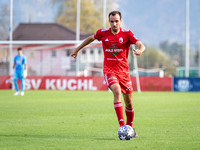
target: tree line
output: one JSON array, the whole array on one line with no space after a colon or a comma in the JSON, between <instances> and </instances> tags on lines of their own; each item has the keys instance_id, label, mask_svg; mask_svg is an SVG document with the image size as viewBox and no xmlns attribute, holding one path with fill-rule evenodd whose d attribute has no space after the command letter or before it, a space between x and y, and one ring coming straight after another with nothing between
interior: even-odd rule
<instances>
[{"instance_id":1,"label":"tree line","mask_svg":"<svg viewBox=\"0 0 200 150\"><path fill-rule=\"evenodd\" d=\"M160 43L158 47L146 46L147 48L146 52L138 58L138 63L139 67L147 69L156 68L164 68L168 75L176 75L176 67L185 65L185 46L182 44L176 42L170 43L167 40ZM81 0L80 19L80 24L81 22L80 28L81 32L90 33L95 33L97 29L102 28L102 1L86 0ZM76 29L76 0L51 0L52 5L57 5L58 9L57 14L54 21L69 28ZM0 11L1 14L0 19L0 40L4 40L8 38L9 26L9 9L7 4L1 6ZM112 4L115 0L113 1L107 1L107 12L113 9ZM194 54L195 62L198 63L199 57L198 53ZM106 15L106 20L108 18ZM108 24L108 20L106 21ZM107 23L107 27L109 26Z\"/></svg>"}]
</instances>

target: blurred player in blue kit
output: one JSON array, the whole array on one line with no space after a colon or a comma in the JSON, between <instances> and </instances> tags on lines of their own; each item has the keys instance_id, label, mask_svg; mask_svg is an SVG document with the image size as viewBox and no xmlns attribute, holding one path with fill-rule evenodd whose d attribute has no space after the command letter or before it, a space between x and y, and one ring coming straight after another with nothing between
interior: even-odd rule
<instances>
[{"instance_id":1,"label":"blurred player in blue kit","mask_svg":"<svg viewBox=\"0 0 200 150\"><path fill-rule=\"evenodd\" d=\"M17 92L13 95L17 96L15 95L19 95L19 90L17 82L18 79L22 80L21 81L21 96L25 95L24 94L24 79L26 78L27 74L27 69L26 71L27 65L26 66L27 62L26 58L22 53L22 48L18 48L17 51L18 51L18 55L15 56L14 61L13 70L14 68L14 83L16 91Z\"/></svg>"}]
</instances>

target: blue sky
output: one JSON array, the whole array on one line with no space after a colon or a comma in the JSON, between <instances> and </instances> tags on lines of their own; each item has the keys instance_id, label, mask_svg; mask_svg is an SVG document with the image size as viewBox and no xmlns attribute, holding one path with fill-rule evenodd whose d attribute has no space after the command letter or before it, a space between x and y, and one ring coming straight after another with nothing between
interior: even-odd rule
<instances>
[{"instance_id":1,"label":"blue sky","mask_svg":"<svg viewBox=\"0 0 200 150\"><path fill-rule=\"evenodd\" d=\"M56 6L53 6L51 2L51 0L13 0L13 6L15 25L16 25L20 22L28 22L30 18L31 20L31 22L54 22L55 15L57 10L56 11ZM9 6L9 0L1 0L0 5L4 4L8 4Z\"/></svg>"},{"instance_id":2,"label":"blue sky","mask_svg":"<svg viewBox=\"0 0 200 150\"><path fill-rule=\"evenodd\" d=\"M178 42L185 43L185 0L125 0L122 2L121 0L120 5L122 7L118 8L123 12L123 20L126 26L135 32L139 39L143 40L147 43L155 44L159 41L167 40L171 42L177 41ZM200 38L199 34L200 32L200 0L190 0L190 39L191 45L194 46Z\"/></svg>"},{"instance_id":3,"label":"blue sky","mask_svg":"<svg viewBox=\"0 0 200 150\"><path fill-rule=\"evenodd\" d=\"M147 44L152 45L158 45L162 41L167 40L171 42L179 42L184 44L185 40L185 0L121 0L115 1L118 5L118 9L122 12L123 26L125 28L131 29L136 36L142 41ZM14 4L14 9L15 27L21 22L28 22L29 20L32 22L43 22L41 23L49 22L53 22L58 8L50 3L51 0L13 0ZM195 46L200 38L200 0L190 0L190 37L191 46L195 47ZM9 6L9 0L1 0L0 5L7 3Z\"/></svg>"}]
</instances>

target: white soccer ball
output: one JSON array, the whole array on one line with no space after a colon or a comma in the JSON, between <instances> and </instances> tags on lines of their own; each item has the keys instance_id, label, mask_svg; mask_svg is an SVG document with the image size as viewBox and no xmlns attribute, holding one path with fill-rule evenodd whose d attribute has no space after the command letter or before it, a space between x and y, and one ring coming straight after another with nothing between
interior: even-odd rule
<instances>
[{"instance_id":1,"label":"white soccer ball","mask_svg":"<svg viewBox=\"0 0 200 150\"><path fill-rule=\"evenodd\" d=\"M136 134L132 127L128 125L124 125L120 127L118 131L118 136L120 140L131 140L135 135Z\"/></svg>"}]
</instances>

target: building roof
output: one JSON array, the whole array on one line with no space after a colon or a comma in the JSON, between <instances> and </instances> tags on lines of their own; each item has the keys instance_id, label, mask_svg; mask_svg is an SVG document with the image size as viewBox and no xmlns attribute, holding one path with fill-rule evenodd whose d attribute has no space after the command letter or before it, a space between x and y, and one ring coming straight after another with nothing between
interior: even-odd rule
<instances>
[{"instance_id":1,"label":"building roof","mask_svg":"<svg viewBox=\"0 0 200 150\"><path fill-rule=\"evenodd\" d=\"M76 40L76 31L61 25L57 23L22 23L18 25L18 27L14 30L13 35L13 40ZM80 40L82 40L91 35L92 34L80 33Z\"/></svg>"}]
</instances>

